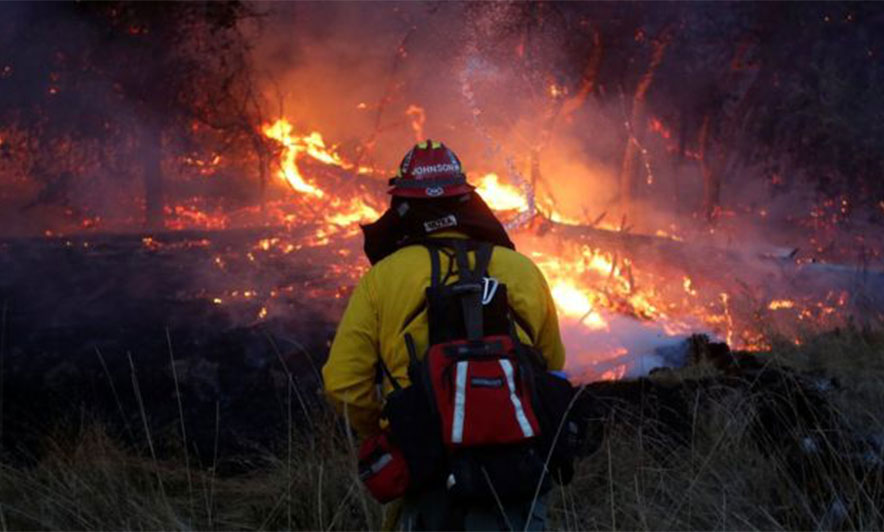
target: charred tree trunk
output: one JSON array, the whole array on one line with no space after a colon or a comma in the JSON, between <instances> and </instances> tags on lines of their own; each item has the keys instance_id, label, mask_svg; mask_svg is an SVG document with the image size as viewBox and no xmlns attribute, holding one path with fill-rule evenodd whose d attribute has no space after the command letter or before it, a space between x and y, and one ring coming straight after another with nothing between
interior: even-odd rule
<instances>
[{"instance_id":1,"label":"charred tree trunk","mask_svg":"<svg viewBox=\"0 0 884 532\"><path fill-rule=\"evenodd\" d=\"M262 155L259 159L259 197L260 211L263 217L266 213L266 199L267 179L268 165L266 156Z\"/></svg>"},{"instance_id":2,"label":"charred tree trunk","mask_svg":"<svg viewBox=\"0 0 884 532\"><path fill-rule=\"evenodd\" d=\"M412 25L403 36L396 48L386 82L384 92L378 102L372 133L368 139L362 143L361 150L356 161L357 166L367 163L373 166L372 157L377 140L382 131L382 118L387 105L392 101L396 93L402 86L396 81L401 66L408 54L407 49L410 39L418 28Z\"/></svg>"},{"instance_id":3,"label":"charred tree trunk","mask_svg":"<svg viewBox=\"0 0 884 532\"><path fill-rule=\"evenodd\" d=\"M142 175L145 198L145 227L150 230L162 229L164 222L164 181L162 171L162 131L159 125L147 122L142 132L141 141L141 157Z\"/></svg>"},{"instance_id":4,"label":"charred tree trunk","mask_svg":"<svg viewBox=\"0 0 884 532\"><path fill-rule=\"evenodd\" d=\"M660 35L652 41L652 51L651 60L646 71L640 79L633 96L631 115L628 119L628 137L620 172L620 199L621 211L633 219L632 205L635 192L635 176L637 169L637 157L639 153L638 128L643 119L647 92L661 63L670 40L670 33L669 28L664 28Z\"/></svg>"},{"instance_id":5,"label":"charred tree trunk","mask_svg":"<svg viewBox=\"0 0 884 532\"><path fill-rule=\"evenodd\" d=\"M702 209L704 217L709 223L713 222L718 212L720 204L720 191L721 187L719 170L715 162L715 158L712 152L709 139L710 119L710 114L706 113L704 117L699 136L699 156L703 182L703 202Z\"/></svg>"},{"instance_id":6,"label":"charred tree trunk","mask_svg":"<svg viewBox=\"0 0 884 532\"><path fill-rule=\"evenodd\" d=\"M582 76L580 87L575 95L566 101L562 107L561 112L566 118L581 107L590 94L594 91L596 84L596 80L603 55L603 50L600 31L596 28L593 28L593 46L592 51Z\"/></svg>"},{"instance_id":7,"label":"charred tree trunk","mask_svg":"<svg viewBox=\"0 0 884 532\"><path fill-rule=\"evenodd\" d=\"M672 161L673 181L673 203L676 213L681 214L683 207L683 201L682 180L680 172L685 156L688 131L688 112L685 107L685 103L681 103L679 111L678 148L678 152Z\"/></svg>"},{"instance_id":8,"label":"charred tree trunk","mask_svg":"<svg viewBox=\"0 0 884 532\"><path fill-rule=\"evenodd\" d=\"M267 176L270 156L267 147L264 142L264 138L260 134L254 133L252 137L254 149L257 157L259 184L259 203L262 216L266 213L266 192L268 180Z\"/></svg>"},{"instance_id":9,"label":"charred tree trunk","mask_svg":"<svg viewBox=\"0 0 884 532\"><path fill-rule=\"evenodd\" d=\"M530 155L530 181L532 189L536 191L538 186L538 182L541 180L540 161L540 147L531 148Z\"/></svg>"},{"instance_id":10,"label":"charred tree trunk","mask_svg":"<svg viewBox=\"0 0 884 532\"><path fill-rule=\"evenodd\" d=\"M729 114L722 95L726 88L738 85L738 76L746 69L745 60L752 45L751 38L745 37L736 45L729 67L710 98L710 102L703 116L703 120L699 135L699 159L703 181L703 195L702 212L708 223L714 223L720 210L722 181L730 171L733 165L734 154L740 151L751 104L760 86L758 82L766 78L756 73L755 79L744 93L734 110Z\"/></svg>"},{"instance_id":11,"label":"charred tree trunk","mask_svg":"<svg viewBox=\"0 0 884 532\"><path fill-rule=\"evenodd\" d=\"M583 72L580 86L575 95L568 99L556 98L552 105L548 107L537 143L530 151L530 183L535 195L539 186L543 181L540 165L541 153L549 143L554 128L560 116L567 118L582 106L595 87L595 83L601 62L603 49L601 43L601 37L598 28L593 28L593 47ZM545 189L554 205L556 200L550 187L544 182Z\"/></svg>"}]
</instances>

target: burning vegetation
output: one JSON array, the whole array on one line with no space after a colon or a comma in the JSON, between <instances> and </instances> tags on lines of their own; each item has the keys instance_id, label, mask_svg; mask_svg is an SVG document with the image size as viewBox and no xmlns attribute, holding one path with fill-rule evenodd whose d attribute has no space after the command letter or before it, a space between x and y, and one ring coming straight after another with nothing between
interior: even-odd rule
<instances>
[{"instance_id":1,"label":"burning vegetation","mask_svg":"<svg viewBox=\"0 0 884 532\"><path fill-rule=\"evenodd\" d=\"M193 418L208 417L223 404L240 413L271 410L238 427L238 452L266 426L310 418L317 398L291 391L299 378L307 389L319 385L315 372L350 290L366 268L359 225L378 218L387 206L386 185L401 154L416 140L439 137L459 153L477 191L507 226L518 249L542 268L558 308L571 377L617 396L616 380L688 364L700 333L741 353L799 348L828 330L880 329L884 315L884 143L881 94L882 9L870 3L696 5L548 3L406 4L82 3L68 4L4 4L0 25L0 294L5 370L40 377L1 389L27 403L31 381L50 387L45 370L88 355L94 367L53 373L59 381L109 379L121 388L139 370L160 381L169 362L187 380ZM289 393L288 412L280 419L278 397L240 400L258 389ZM574 526L618 526L612 505L611 521L577 521ZM721 526L768 526L769 521L722 521ZM191 437L210 447L212 426ZM115 388L113 402L101 391L91 400L120 405ZM292 392L304 411L291 414ZM172 392L160 385L146 400ZM260 375L235 386L236 375ZM666 527L698 525L679 518Z\"/></svg>"}]
</instances>

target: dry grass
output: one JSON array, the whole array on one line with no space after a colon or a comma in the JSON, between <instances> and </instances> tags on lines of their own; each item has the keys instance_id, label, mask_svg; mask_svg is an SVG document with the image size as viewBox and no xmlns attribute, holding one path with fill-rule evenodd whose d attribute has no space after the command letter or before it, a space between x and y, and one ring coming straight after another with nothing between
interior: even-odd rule
<instances>
[{"instance_id":1,"label":"dry grass","mask_svg":"<svg viewBox=\"0 0 884 532\"><path fill-rule=\"evenodd\" d=\"M884 432L884 335L848 331L809 338L800 347L787 342L774 347L773 358L802 369L836 377L841 387L827 392L843 430L810 435L800 427L786 430L781 439L789 444L775 445L760 441L753 427L758 418L759 391L717 390L695 404L689 442L675 443L668 433L650 421L608 422L603 446L580 463L574 483L551 493L549 504L552 528L568 530L601 529L884 529L884 479L882 475ZM327 411L315 414L312 434L294 430L280 453L240 465L251 473L225 477L216 476L211 465L152 459L146 449L124 448L95 423L77 433L47 437L48 453L33 467L0 466L0 525L4 529L375 529L380 527L381 507L369 501L366 511L359 486L354 480L347 438ZM708 367L658 377L677 380L711 374Z\"/></svg>"},{"instance_id":2,"label":"dry grass","mask_svg":"<svg viewBox=\"0 0 884 532\"><path fill-rule=\"evenodd\" d=\"M759 529L884 529L884 467L884 410L884 336L850 331L808 338L800 347L784 343L773 350L774 360L822 375L835 377L841 386L827 393L842 430L831 433L808 432L802 427L786 428L780 436L787 445L773 445L760 440L754 431L762 392L721 390L697 403L689 445L679 445L651 423L612 424L602 449L581 462L575 482L559 492L553 505L556 523L561 529L691 529L714 530ZM693 368L661 379L709 376L709 368ZM802 393L797 386L790 393Z\"/></svg>"},{"instance_id":3,"label":"dry grass","mask_svg":"<svg viewBox=\"0 0 884 532\"><path fill-rule=\"evenodd\" d=\"M170 530L295 529L323 530L376 528L380 518L380 507L370 506L369 524L359 502L360 486L354 484L346 441L331 418L322 415L316 422L317 432L309 438L300 433L293 436L290 461L288 451L237 465L250 473L223 478L215 475L212 466L206 464L191 471L193 489L189 490L187 469L184 462L154 462L146 450L125 448L108 436L102 425L90 424L75 437L65 436L65 441L49 440L50 450L38 465L26 468L0 465L0 509L3 529L113 530L122 529Z\"/></svg>"}]
</instances>

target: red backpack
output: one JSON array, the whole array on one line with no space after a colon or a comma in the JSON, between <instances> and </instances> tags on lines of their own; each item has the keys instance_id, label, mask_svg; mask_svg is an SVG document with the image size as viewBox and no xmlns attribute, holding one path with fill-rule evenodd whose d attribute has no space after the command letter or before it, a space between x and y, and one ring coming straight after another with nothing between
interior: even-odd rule
<instances>
[{"instance_id":1,"label":"red backpack","mask_svg":"<svg viewBox=\"0 0 884 532\"><path fill-rule=\"evenodd\" d=\"M470 269L467 253L468 241L448 241L454 248L453 262L457 264L458 280L447 285L441 277L439 255L444 248L430 246L432 269L431 285L427 290L430 347L422 362L441 424L443 444L450 450L482 446L524 443L538 436L540 427L533 409L532 370L520 352L508 308L506 286L486 274L493 248L489 243L475 244L475 265Z\"/></svg>"}]
</instances>

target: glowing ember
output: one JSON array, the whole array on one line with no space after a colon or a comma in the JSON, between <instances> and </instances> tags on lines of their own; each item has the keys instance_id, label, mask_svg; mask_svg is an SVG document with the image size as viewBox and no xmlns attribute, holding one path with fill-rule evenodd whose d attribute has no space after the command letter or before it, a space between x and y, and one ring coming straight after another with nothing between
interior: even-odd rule
<instances>
[{"instance_id":1,"label":"glowing ember","mask_svg":"<svg viewBox=\"0 0 884 532\"><path fill-rule=\"evenodd\" d=\"M697 292L693 287L692 281L689 277L685 276L683 280L683 287L685 292L690 295L695 297L697 296Z\"/></svg>"},{"instance_id":2,"label":"glowing ember","mask_svg":"<svg viewBox=\"0 0 884 532\"><path fill-rule=\"evenodd\" d=\"M425 109L417 105L412 104L406 109L405 114L411 118L411 127L414 132L416 143L425 140L424 131L424 126L426 119Z\"/></svg>"},{"instance_id":3,"label":"glowing ember","mask_svg":"<svg viewBox=\"0 0 884 532\"><path fill-rule=\"evenodd\" d=\"M794 301L788 300L775 300L770 302L768 308L772 310L787 309L792 309L795 305Z\"/></svg>"},{"instance_id":4,"label":"glowing ember","mask_svg":"<svg viewBox=\"0 0 884 532\"><path fill-rule=\"evenodd\" d=\"M549 85L548 89L549 95L553 98L557 98L562 96L566 93L564 88L553 83Z\"/></svg>"}]
</instances>

